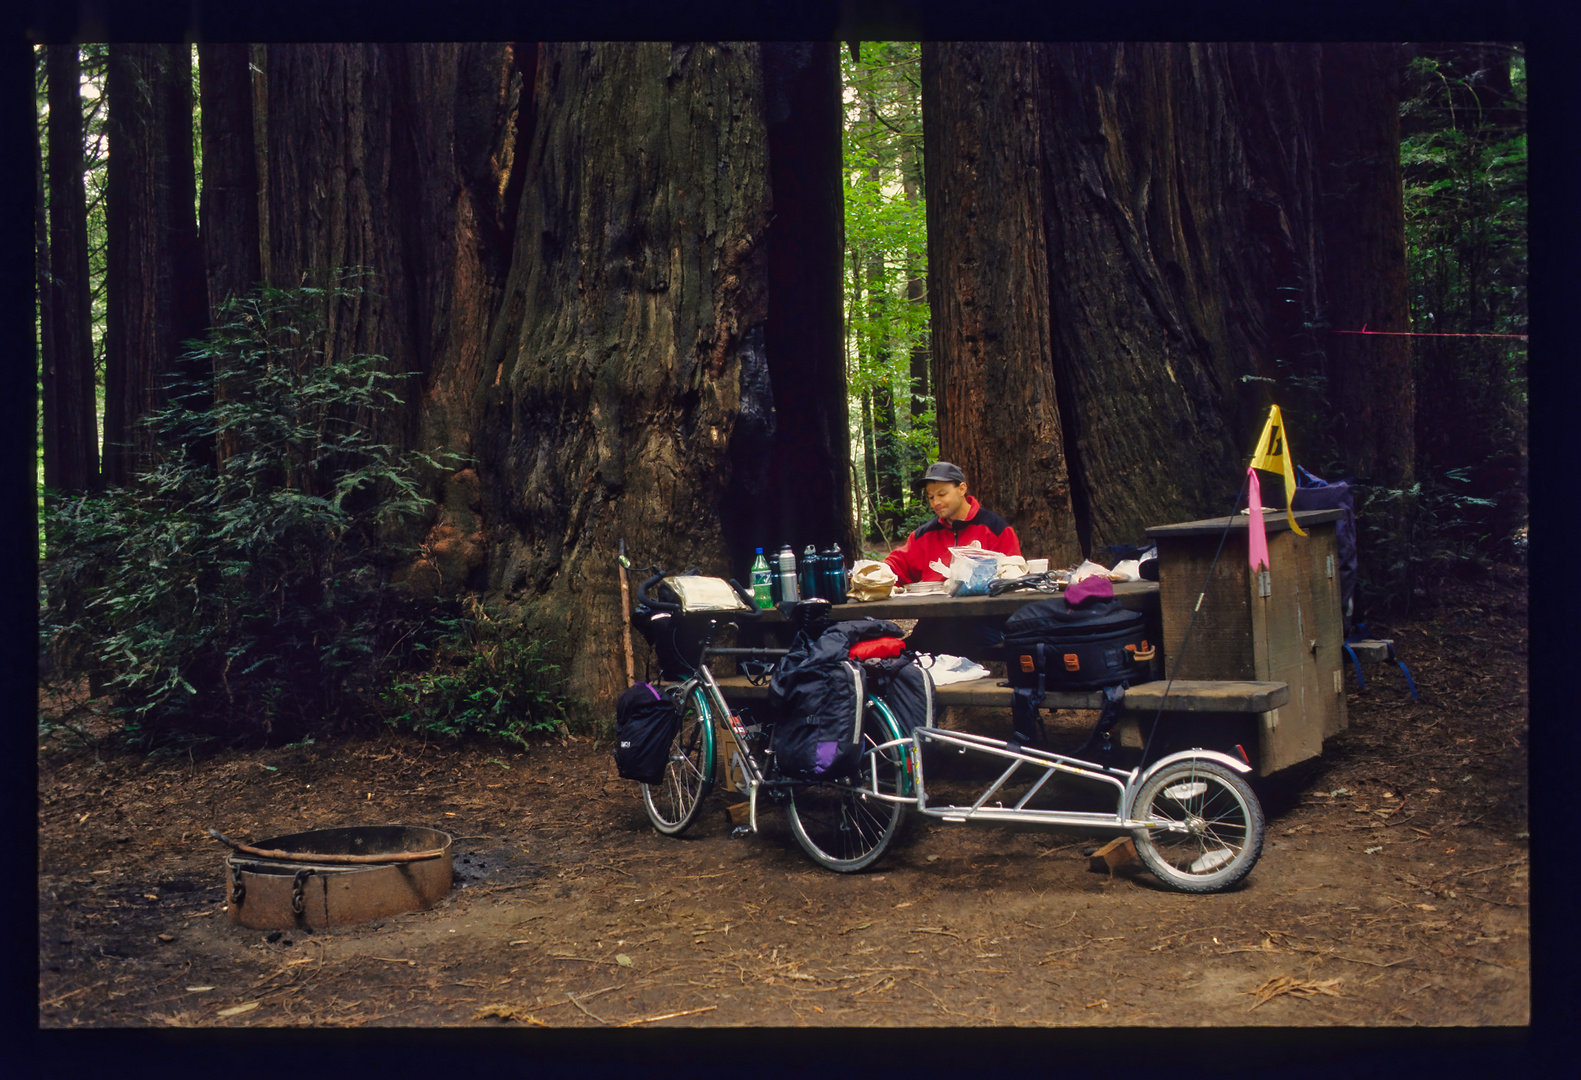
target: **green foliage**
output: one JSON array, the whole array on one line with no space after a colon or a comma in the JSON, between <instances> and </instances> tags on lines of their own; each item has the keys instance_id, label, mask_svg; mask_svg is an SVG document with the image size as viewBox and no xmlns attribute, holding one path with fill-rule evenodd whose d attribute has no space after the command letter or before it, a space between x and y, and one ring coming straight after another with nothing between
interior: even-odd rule
<instances>
[{"instance_id":1,"label":"green foliage","mask_svg":"<svg viewBox=\"0 0 1581 1080\"><path fill-rule=\"evenodd\" d=\"M451 737L482 735L527 747L529 735L557 731L565 725L565 681L558 666L548 658L545 642L528 636L519 622L489 610L474 600L465 614L442 620L443 631L432 646L419 646L433 655L428 669L396 678L386 696L392 724Z\"/></svg>"},{"instance_id":2,"label":"green foliage","mask_svg":"<svg viewBox=\"0 0 1581 1080\"><path fill-rule=\"evenodd\" d=\"M938 453L937 424L929 375L929 310L926 298L926 213L923 187L919 47L916 42L862 42L859 61L842 52L844 99L845 311L852 456L863 536L894 530L897 522L917 512L910 482Z\"/></svg>"},{"instance_id":3,"label":"green foliage","mask_svg":"<svg viewBox=\"0 0 1581 1080\"><path fill-rule=\"evenodd\" d=\"M1359 549L1366 554L1359 560L1360 594L1372 608L1408 616L1415 600L1428 592L1434 582L1460 568L1487 565L1491 538L1484 525L1485 513L1497 501L1469 494L1470 479L1465 469L1457 469L1401 489L1377 487L1362 488L1356 505Z\"/></svg>"},{"instance_id":4,"label":"green foliage","mask_svg":"<svg viewBox=\"0 0 1581 1080\"><path fill-rule=\"evenodd\" d=\"M376 441L371 434L376 417L400 402L395 388L404 377L386 372L381 357L362 355L327 360L322 312L328 304L358 295L363 284L347 274L326 288L272 289L225 305L207 339L188 346L215 375L212 407L198 407L210 388L177 387L168 406L146 418L158 434L161 456L131 485L102 494L52 500L41 629L59 679L87 678L113 695L114 713L128 735L151 738L172 731L261 733L282 740L359 717L397 647L430 613L423 603L385 585L406 550L393 541L398 526L419 517L430 504L418 484L422 473L449 464ZM219 467L207 465L190 449L219 447Z\"/></svg>"},{"instance_id":5,"label":"green foliage","mask_svg":"<svg viewBox=\"0 0 1581 1080\"><path fill-rule=\"evenodd\" d=\"M1417 476L1434 479L1423 488L1421 513L1439 529L1456 533L1449 546L1478 554L1511 555L1527 509L1524 479L1527 432L1527 345L1523 338L1473 336L1527 333L1527 165L1525 61L1520 46L1426 46L1410 65L1402 111L1402 160L1412 327L1417 333L1460 336L1415 338Z\"/></svg>"}]
</instances>

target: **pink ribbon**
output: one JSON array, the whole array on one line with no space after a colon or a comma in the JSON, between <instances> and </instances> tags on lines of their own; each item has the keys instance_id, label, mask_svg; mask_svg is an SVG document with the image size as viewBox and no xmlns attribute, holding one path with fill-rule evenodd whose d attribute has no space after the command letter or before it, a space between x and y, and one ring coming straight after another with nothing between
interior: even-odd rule
<instances>
[{"instance_id":1,"label":"pink ribbon","mask_svg":"<svg viewBox=\"0 0 1581 1080\"><path fill-rule=\"evenodd\" d=\"M1267 544L1261 505L1260 483L1255 468L1248 468L1249 482L1248 506L1249 510L1248 553L1249 565L1254 572L1269 567Z\"/></svg>"}]
</instances>

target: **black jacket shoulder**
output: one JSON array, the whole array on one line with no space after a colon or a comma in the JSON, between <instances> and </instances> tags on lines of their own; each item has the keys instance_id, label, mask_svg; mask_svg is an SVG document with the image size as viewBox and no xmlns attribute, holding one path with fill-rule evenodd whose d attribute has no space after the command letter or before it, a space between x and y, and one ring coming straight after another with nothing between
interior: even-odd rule
<instances>
[{"instance_id":1,"label":"black jacket shoulder","mask_svg":"<svg viewBox=\"0 0 1581 1080\"><path fill-rule=\"evenodd\" d=\"M1010 527L1008 522L1000 514L981 508L978 513L968 524L978 524L987 528L997 536L1001 534Z\"/></svg>"}]
</instances>

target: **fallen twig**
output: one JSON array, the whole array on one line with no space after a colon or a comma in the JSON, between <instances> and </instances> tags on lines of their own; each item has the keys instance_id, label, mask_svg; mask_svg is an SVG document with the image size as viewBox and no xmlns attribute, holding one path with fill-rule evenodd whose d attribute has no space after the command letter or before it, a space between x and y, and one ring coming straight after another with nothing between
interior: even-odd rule
<instances>
[{"instance_id":1,"label":"fallen twig","mask_svg":"<svg viewBox=\"0 0 1581 1080\"><path fill-rule=\"evenodd\" d=\"M598 1022L606 1025L610 1022L599 1017L587 1010L575 996L568 993L568 1000L586 1015Z\"/></svg>"},{"instance_id":2,"label":"fallen twig","mask_svg":"<svg viewBox=\"0 0 1581 1080\"><path fill-rule=\"evenodd\" d=\"M632 1026L701 1013L718 1009L714 1004L705 1007L628 1021L615 1025L620 1027Z\"/></svg>"}]
</instances>

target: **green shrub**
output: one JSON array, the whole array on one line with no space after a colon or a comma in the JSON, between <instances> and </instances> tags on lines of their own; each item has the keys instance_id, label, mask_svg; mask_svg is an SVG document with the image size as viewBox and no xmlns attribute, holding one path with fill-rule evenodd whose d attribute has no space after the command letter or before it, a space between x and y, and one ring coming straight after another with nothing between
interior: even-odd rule
<instances>
[{"instance_id":1,"label":"green shrub","mask_svg":"<svg viewBox=\"0 0 1581 1080\"><path fill-rule=\"evenodd\" d=\"M1470 482L1465 469L1455 469L1406 488L1363 487L1357 501L1358 550L1361 599L1374 610L1408 616L1415 600L1456 568L1487 565L1494 540L1486 523L1488 511L1496 505L1494 500L1472 496L1466 490Z\"/></svg>"},{"instance_id":2,"label":"green shrub","mask_svg":"<svg viewBox=\"0 0 1581 1080\"><path fill-rule=\"evenodd\" d=\"M395 388L405 376L388 373L385 359L364 354L326 360L325 308L361 294L355 277L340 277L327 289L267 290L226 304L206 339L188 346L214 373L213 387L184 387L147 420L158 436L158 457L131 485L102 494L51 500L41 628L56 680L81 680L107 691L126 734L149 737L171 731L263 734L282 741L365 715L400 642L432 616L432 606L386 587L391 571L411 550L391 541L399 526L421 516L430 504L418 485L423 471L452 465L377 441L373 434L380 415L401 403ZM190 450L206 445L219 448L217 467Z\"/></svg>"},{"instance_id":3,"label":"green shrub","mask_svg":"<svg viewBox=\"0 0 1581 1080\"><path fill-rule=\"evenodd\" d=\"M566 719L564 703L565 681L557 664L548 659L546 642L526 636L519 622L489 610L473 599L466 614L440 621L445 628L432 647L433 661L429 669L395 678L386 699L392 711L391 724L452 737L474 734L501 739L525 747L531 734L564 730Z\"/></svg>"}]
</instances>

